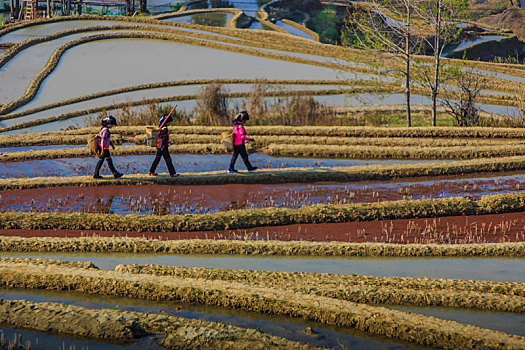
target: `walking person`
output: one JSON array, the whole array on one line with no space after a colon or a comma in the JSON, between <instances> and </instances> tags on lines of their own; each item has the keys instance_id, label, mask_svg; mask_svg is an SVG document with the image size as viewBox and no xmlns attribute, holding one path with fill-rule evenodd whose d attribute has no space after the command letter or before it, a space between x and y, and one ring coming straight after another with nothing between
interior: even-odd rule
<instances>
[{"instance_id":1,"label":"walking person","mask_svg":"<svg viewBox=\"0 0 525 350\"><path fill-rule=\"evenodd\" d=\"M115 168L113 164L109 149L109 147L115 148L110 138L111 134L110 129L118 124L113 116L109 116L101 121L102 128L99 133L100 141L99 140L100 151L99 160L95 168L95 172L92 178L99 179L103 177L99 173L105 159L106 160L109 168L115 178L119 178L123 176L123 174L118 172Z\"/></svg>"},{"instance_id":2,"label":"walking person","mask_svg":"<svg viewBox=\"0 0 525 350\"><path fill-rule=\"evenodd\" d=\"M159 126L160 130L159 135L157 140L156 151L156 156L150 168L149 173L150 176L156 176L158 175L155 171L160 161L161 157L163 157L166 163L169 172L171 177L175 177L180 176L176 172L174 167L172 161L168 148L170 144L168 127L173 120L171 113L164 116L159 120Z\"/></svg>"},{"instance_id":3,"label":"walking person","mask_svg":"<svg viewBox=\"0 0 525 350\"><path fill-rule=\"evenodd\" d=\"M253 171L257 169L257 166L252 166L248 158L248 154L245 145L245 141L254 141L253 139L246 136L246 132L244 128L244 123L249 120L249 114L245 111L241 111L235 118L233 122L234 125L232 135L233 151L233 155L230 163L229 172L232 173L238 172L235 169L235 164L238 157L240 155L248 171Z\"/></svg>"}]
</instances>

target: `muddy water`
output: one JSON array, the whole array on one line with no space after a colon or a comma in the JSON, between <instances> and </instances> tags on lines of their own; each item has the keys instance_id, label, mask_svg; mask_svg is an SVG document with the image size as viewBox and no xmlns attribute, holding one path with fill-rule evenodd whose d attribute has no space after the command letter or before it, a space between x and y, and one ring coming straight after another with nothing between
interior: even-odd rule
<instances>
[{"instance_id":1,"label":"muddy water","mask_svg":"<svg viewBox=\"0 0 525 350\"><path fill-rule=\"evenodd\" d=\"M313 241L372 242L394 243L453 244L512 242L525 242L525 212L516 213L447 217L416 219L404 219L361 222L307 224L299 224L280 226L255 227L247 229L184 232L145 232L123 231L77 230L0 230L0 235L11 236L36 237L75 237L90 236L113 237L147 237L157 239L173 240L186 239L231 239L250 240Z\"/></svg>"},{"instance_id":2,"label":"muddy water","mask_svg":"<svg viewBox=\"0 0 525 350\"><path fill-rule=\"evenodd\" d=\"M484 328L496 330L515 335L525 336L525 315L505 312L496 312L479 310L459 309L443 307L409 306L392 306L384 305L386 307L402 311L416 313L454 321L465 324L469 324Z\"/></svg>"},{"instance_id":3,"label":"muddy water","mask_svg":"<svg viewBox=\"0 0 525 350\"><path fill-rule=\"evenodd\" d=\"M320 323L307 321L296 318L262 314L248 311L222 308L203 305L195 305L176 302L164 302L126 298L111 296L83 294L76 292L60 292L44 290L16 289L0 289L0 297L7 300L20 299L36 302L54 302L93 308L107 308L131 311L155 313L166 313L179 317L231 324L243 328L258 329L265 333L318 347L336 349L358 348L363 349L418 349L422 347L391 340L385 337L372 336L364 332L351 329L328 326ZM310 336L305 333L305 329L310 326L320 336Z\"/></svg>"},{"instance_id":4,"label":"muddy water","mask_svg":"<svg viewBox=\"0 0 525 350\"><path fill-rule=\"evenodd\" d=\"M1 252L0 256L7 257L41 258L69 261L88 261L92 262L101 269L112 270L119 264L155 264L173 266L256 270L290 272L307 272L341 274L347 275L352 274L389 277L417 277L463 279L517 282L525 282L525 259L497 258L327 258L305 257L250 257L230 255L226 256L216 255L171 255L98 253L33 253Z\"/></svg>"},{"instance_id":5,"label":"muddy water","mask_svg":"<svg viewBox=\"0 0 525 350\"><path fill-rule=\"evenodd\" d=\"M202 214L234 209L244 209L270 207L298 208L318 204L341 204L427 198L438 198L456 196L466 196L478 200L482 195L515 192L525 189L525 174L489 178L459 179L461 178L430 181L395 182L379 183L371 182L355 183L274 184L246 184L202 186L179 186L157 185L127 186L109 186L90 188L82 187L54 188L0 191L0 211L47 212L51 211L62 212L85 212L131 214Z\"/></svg>"},{"instance_id":6,"label":"muddy water","mask_svg":"<svg viewBox=\"0 0 525 350\"><path fill-rule=\"evenodd\" d=\"M50 160L52 159L18 162L2 163L0 167L0 177L68 176L83 175L91 175L99 158L66 158ZM275 168L306 167L326 167L349 166L377 164L398 164L419 163L423 161L385 160L387 161L339 159L293 158L278 158L260 154L251 154L250 159L251 163L262 169ZM226 154L215 155L211 154L176 154L176 146L172 146L172 160L177 172L183 173L190 172L227 171L232 156ZM150 166L154 159L154 148L152 148L152 155L130 156L113 156L113 162L118 170L127 174L142 174L147 173ZM159 173L168 173L164 160L161 160L157 169ZM239 158L236 165L239 170L246 170ZM101 174L109 174L108 166L104 164ZM240 172L239 176L249 176Z\"/></svg>"},{"instance_id":7,"label":"muddy water","mask_svg":"<svg viewBox=\"0 0 525 350\"><path fill-rule=\"evenodd\" d=\"M16 335L18 340L20 335L22 336L22 343L25 347L26 342L30 342L31 344L29 349L69 349L112 350L117 349L136 350L141 350L145 349L160 350L164 348L155 343L152 338L146 338L132 344L122 345L106 343L102 343L87 339L61 336L38 332L0 326L0 331L5 335L6 339L12 341ZM8 299L17 299L15 298L5 298Z\"/></svg>"}]
</instances>

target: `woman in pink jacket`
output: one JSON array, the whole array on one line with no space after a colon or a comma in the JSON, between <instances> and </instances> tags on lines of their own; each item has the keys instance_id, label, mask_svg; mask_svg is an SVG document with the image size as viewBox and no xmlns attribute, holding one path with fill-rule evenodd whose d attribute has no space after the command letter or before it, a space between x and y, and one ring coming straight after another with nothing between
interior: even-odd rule
<instances>
[{"instance_id":1,"label":"woman in pink jacket","mask_svg":"<svg viewBox=\"0 0 525 350\"><path fill-rule=\"evenodd\" d=\"M248 171L253 171L257 169L257 167L251 165L248 158L248 154L246 150L245 143L244 145L245 140L252 141L254 140L246 136L246 133L243 125L245 121L249 120L249 114L245 111L241 111L236 117L233 122L234 124L232 135L233 147L233 155L230 163L229 172L231 173L238 172L235 169L235 162L240 154Z\"/></svg>"}]
</instances>

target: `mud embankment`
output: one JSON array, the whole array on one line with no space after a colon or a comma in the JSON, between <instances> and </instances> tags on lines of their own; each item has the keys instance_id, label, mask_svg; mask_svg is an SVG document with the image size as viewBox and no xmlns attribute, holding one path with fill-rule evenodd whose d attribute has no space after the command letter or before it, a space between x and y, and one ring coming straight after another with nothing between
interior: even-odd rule
<instances>
[{"instance_id":1,"label":"mud embankment","mask_svg":"<svg viewBox=\"0 0 525 350\"><path fill-rule=\"evenodd\" d=\"M105 309L92 309L78 306L55 303L36 303L19 300L0 300L0 320L2 324L65 335L70 335L108 341L129 343L148 335L157 334L159 343L167 348L174 349L207 348L227 349L265 349L269 348L314 349L309 346L268 335L254 329L243 329L230 325L197 320L191 320L172 316Z\"/></svg>"},{"instance_id":2,"label":"mud embankment","mask_svg":"<svg viewBox=\"0 0 525 350\"><path fill-rule=\"evenodd\" d=\"M13 287L75 290L86 293L94 293L160 300L174 300L242 309L265 313L299 317L328 324L359 329L371 333L425 345L450 349L461 348L485 348L502 349L521 348L525 347L525 338L436 318L413 314L311 294L305 294L286 289L255 286L235 281L204 280L171 276L155 276L147 274L132 274L119 271L102 271L94 269L74 269L50 266L46 267L23 263L5 263L0 264L0 284Z\"/></svg>"}]
</instances>

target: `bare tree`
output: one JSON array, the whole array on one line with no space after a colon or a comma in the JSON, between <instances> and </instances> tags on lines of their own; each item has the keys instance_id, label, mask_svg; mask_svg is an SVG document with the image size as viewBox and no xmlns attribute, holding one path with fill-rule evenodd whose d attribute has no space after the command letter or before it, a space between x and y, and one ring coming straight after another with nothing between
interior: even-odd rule
<instances>
[{"instance_id":1,"label":"bare tree","mask_svg":"<svg viewBox=\"0 0 525 350\"><path fill-rule=\"evenodd\" d=\"M388 72L401 74L404 78L404 89L406 101L407 126L411 126L411 105L410 101L411 89L411 67L413 55L419 48L418 38L414 35L413 22L414 4L415 0L371 0L360 5L347 17L343 41L344 46L361 49L370 58L369 63L378 62L378 66L384 66L385 59L395 58L403 63L397 68L389 69Z\"/></svg>"},{"instance_id":2,"label":"bare tree","mask_svg":"<svg viewBox=\"0 0 525 350\"><path fill-rule=\"evenodd\" d=\"M417 31L419 36L425 40L426 47L430 49L434 59L433 65L419 64L417 67L423 84L430 88L432 104L432 125L436 127L437 121L437 99L440 87L442 83L449 79L451 75L455 75L455 71L452 66L448 69L443 65L442 60L443 50L447 44L457 39L461 35L461 30L456 22L459 17L463 16L466 5L466 0L418 0L414 5L414 10L418 25Z\"/></svg>"},{"instance_id":3,"label":"bare tree","mask_svg":"<svg viewBox=\"0 0 525 350\"><path fill-rule=\"evenodd\" d=\"M520 92L517 96L518 108L518 117L522 119L523 120L525 120L525 88L522 88Z\"/></svg>"},{"instance_id":4,"label":"bare tree","mask_svg":"<svg viewBox=\"0 0 525 350\"><path fill-rule=\"evenodd\" d=\"M475 101L480 92L483 88L486 82L486 79L470 72L463 72L457 77L458 89L457 91L445 91L445 97L443 100L443 104L446 108L449 114L454 117L455 121L458 126L476 126L479 122L479 108L476 106Z\"/></svg>"}]
</instances>

